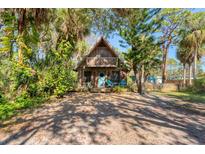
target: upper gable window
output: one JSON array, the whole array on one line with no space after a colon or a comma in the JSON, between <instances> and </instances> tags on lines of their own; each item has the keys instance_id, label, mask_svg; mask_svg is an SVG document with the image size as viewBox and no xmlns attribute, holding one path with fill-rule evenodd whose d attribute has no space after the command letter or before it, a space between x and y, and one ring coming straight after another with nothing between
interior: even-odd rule
<instances>
[{"instance_id":1,"label":"upper gable window","mask_svg":"<svg viewBox=\"0 0 205 154\"><path fill-rule=\"evenodd\" d=\"M98 49L98 55L101 57L112 57L112 55L109 50L105 47L98 47L97 51Z\"/></svg>"}]
</instances>

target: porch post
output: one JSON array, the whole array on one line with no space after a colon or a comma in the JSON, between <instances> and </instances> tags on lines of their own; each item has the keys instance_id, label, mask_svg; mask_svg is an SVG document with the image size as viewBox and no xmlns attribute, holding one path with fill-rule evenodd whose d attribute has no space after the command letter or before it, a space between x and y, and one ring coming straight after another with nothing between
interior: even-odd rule
<instances>
[{"instance_id":1,"label":"porch post","mask_svg":"<svg viewBox=\"0 0 205 154\"><path fill-rule=\"evenodd\" d=\"M84 78L84 68L82 68L81 71L81 86L83 86Z\"/></svg>"},{"instance_id":2,"label":"porch post","mask_svg":"<svg viewBox=\"0 0 205 154\"><path fill-rule=\"evenodd\" d=\"M96 70L93 71L94 75L93 82L94 87L96 87Z\"/></svg>"},{"instance_id":3,"label":"porch post","mask_svg":"<svg viewBox=\"0 0 205 154\"><path fill-rule=\"evenodd\" d=\"M98 72L99 71L95 70L95 87L97 87L97 84L98 80L97 82L98 76Z\"/></svg>"},{"instance_id":4,"label":"porch post","mask_svg":"<svg viewBox=\"0 0 205 154\"><path fill-rule=\"evenodd\" d=\"M108 76L108 70L106 68L105 73L106 79Z\"/></svg>"},{"instance_id":5,"label":"porch post","mask_svg":"<svg viewBox=\"0 0 205 154\"><path fill-rule=\"evenodd\" d=\"M94 72L95 71L91 70L91 82L93 85L94 77Z\"/></svg>"},{"instance_id":6,"label":"porch post","mask_svg":"<svg viewBox=\"0 0 205 154\"><path fill-rule=\"evenodd\" d=\"M82 68L78 69L78 81L80 86L81 86L82 78L82 74L81 76L82 72L81 74L81 69Z\"/></svg>"}]
</instances>

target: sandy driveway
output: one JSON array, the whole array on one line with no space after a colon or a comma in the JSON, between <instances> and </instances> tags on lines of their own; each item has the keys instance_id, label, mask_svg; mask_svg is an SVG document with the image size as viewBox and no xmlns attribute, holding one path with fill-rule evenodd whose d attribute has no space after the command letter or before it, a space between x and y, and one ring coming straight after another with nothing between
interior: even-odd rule
<instances>
[{"instance_id":1,"label":"sandy driveway","mask_svg":"<svg viewBox=\"0 0 205 154\"><path fill-rule=\"evenodd\" d=\"M37 109L32 110L28 110L20 116L16 117L0 126L0 144L205 144L205 104L196 104L192 107L195 110L190 110L190 103L184 103L179 100L152 95L140 96L134 93L115 94L91 93L72 93L72 94L65 96L65 98L52 101Z\"/></svg>"}]
</instances>

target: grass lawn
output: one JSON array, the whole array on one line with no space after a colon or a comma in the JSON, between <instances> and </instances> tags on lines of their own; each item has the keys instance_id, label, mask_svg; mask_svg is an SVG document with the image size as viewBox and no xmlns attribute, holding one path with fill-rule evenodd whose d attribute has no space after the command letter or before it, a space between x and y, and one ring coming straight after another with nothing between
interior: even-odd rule
<instances>
[{"instance_id":1,"label":"grass lawn","mask_svg":"<svg viewBox=\"0 0 205 154\"><path fill-rule=\"evenodd\" d=\"M205 103L205 93L200 93L196 94L198 93L184 92L171 92L165 93L161 92L157 92L157 94L167 96L173 97L184 100L184 101L188 101L198 103Z\"/></svg>"}]
</instances>

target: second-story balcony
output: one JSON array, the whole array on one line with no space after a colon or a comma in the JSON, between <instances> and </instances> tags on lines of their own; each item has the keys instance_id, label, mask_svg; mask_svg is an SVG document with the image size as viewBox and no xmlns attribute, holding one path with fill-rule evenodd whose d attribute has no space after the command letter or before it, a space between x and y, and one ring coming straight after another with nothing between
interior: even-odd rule
<instances>
[{"instance_id":1,"label":"second-story balcony","mask_svg":"<svg viewBox=\"0 0 205 154\"><path fill-rule=\"evenodd\" d=\"M88 67L117 67L117 58L115 57L87 57L86 59L86 63Z\"/></svg>"}]
</instances>

